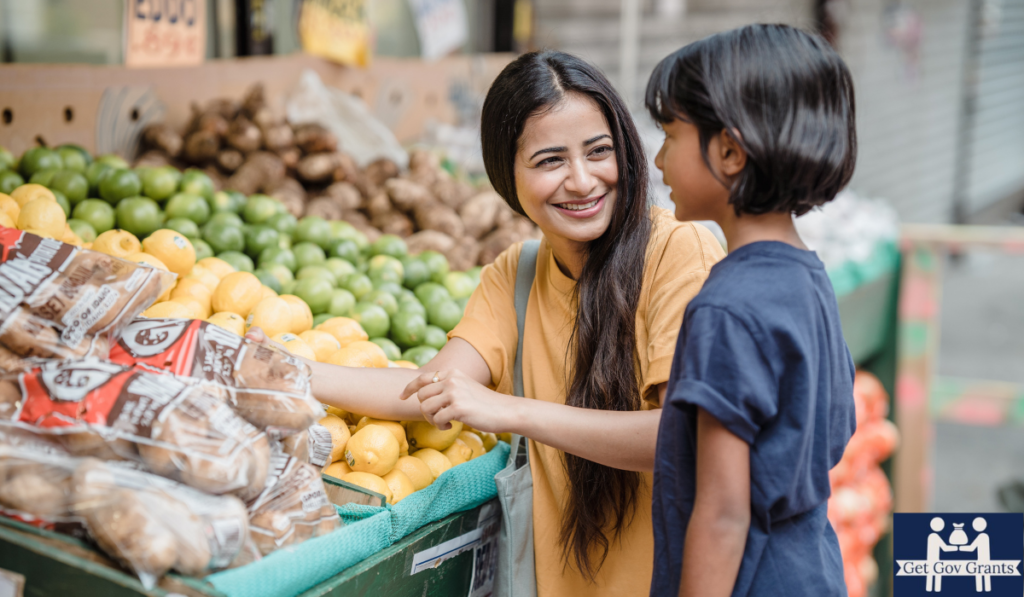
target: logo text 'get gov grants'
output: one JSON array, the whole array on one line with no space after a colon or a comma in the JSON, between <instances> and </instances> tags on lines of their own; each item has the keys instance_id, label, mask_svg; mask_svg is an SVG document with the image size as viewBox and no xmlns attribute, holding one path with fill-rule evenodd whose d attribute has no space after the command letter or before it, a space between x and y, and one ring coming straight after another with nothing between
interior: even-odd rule
<instances>
[{"instance_id":1,"label":"logo text 'get gov grants'","mask_svg":"<svg viewBox=\"0 0 1024 597\"><path fill-rule=\"evenodd\" d=\"M1021 575L1021 562L1024 558L1024 514L962 513L926 514L909 514L895 513L893 529L894 568L893 597L908 597L940 594L946 596L984 595L988 597L1021 596L1024 592L1024 579Z\"/></svg>"}]
</instances>

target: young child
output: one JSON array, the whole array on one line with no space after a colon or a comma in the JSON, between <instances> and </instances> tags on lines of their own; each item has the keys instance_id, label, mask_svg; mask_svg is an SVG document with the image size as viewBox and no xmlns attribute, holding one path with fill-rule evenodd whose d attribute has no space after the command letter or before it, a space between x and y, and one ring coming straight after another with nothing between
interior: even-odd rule
<instances>
[{"instance_id":1,"label":"young child","mask_svg":"<svg viewBox=\"0 0 1024 597\"><path fill-rule=\"evenodd\" d=\"M853 175L856 151L852 79L842 59L820 38L784 25L754 25L706 38L679 50L659 63L648 85L646 105L667 135L655 162L671 190L678 220L715 220L726 234L729 255L713 267L699 295L687 307L678 339L658 437L653 498L656 561L651 596L846 596L838 540L826 517L830 469L837 464L856 425L852 392L854 366L842 334L835 296L821 261L801 242L792 219L831 200Z\"/></svg>"}]
</instances>

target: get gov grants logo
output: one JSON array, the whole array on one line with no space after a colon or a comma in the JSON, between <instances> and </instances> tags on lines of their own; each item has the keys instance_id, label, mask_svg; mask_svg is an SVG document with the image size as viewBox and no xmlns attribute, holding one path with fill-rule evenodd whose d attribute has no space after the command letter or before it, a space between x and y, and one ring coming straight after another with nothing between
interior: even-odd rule
<instances>
[{"instance_id":1,"label":"get gov grants logo","mask_svg":"<svg viewBox=\"0 0 1024 597\"><path fill-rule=\"evenodd\" d=\"M913 514L895 513L893 527L894 572L893 597L910 597L937 594L952 597L975 595L1020 597L1024 592L1024 579L1021 575L1021 562L1024 558L1024 514L963 513L929 514Z\"/></svg>"}]
</instances>

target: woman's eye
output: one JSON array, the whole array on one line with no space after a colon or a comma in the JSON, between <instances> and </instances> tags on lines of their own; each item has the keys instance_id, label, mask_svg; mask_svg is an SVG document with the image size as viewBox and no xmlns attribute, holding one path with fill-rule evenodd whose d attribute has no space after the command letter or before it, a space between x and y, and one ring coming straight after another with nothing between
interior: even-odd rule
<instances>
[{"instance_id":1,"label":"woman's eye","mask_svg":"<svg viewBox=\"0 0 1024 597\"><path fill-rule=\"evenodd\" d=\"M614 151L610 146L602 146L593 150L591 155L597 157L603 157Z\"/></svg>"},{"instance_id":2,"label":"woman's eye","mask_svg":"<svg viewBox=\"0 0 1024 597\"><path fill-rule=\"evenodd\" d=\"M558 157L549 157L537 163L538 168L540 166L552 165L556 163L562 159Z\"/></svg>"}]
</instances>

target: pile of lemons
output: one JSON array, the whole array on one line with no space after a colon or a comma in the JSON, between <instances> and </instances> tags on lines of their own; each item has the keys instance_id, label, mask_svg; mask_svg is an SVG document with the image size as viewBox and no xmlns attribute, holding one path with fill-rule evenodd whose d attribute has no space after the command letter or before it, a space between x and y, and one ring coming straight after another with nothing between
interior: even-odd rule
<instances>
[{"instance_id":1,"label":"pile of lemons","mask_svg":"<svg viewBox=\"0 0 1024 597\"><path fill-rule=\"evenodd\" d=\"M332 438L331 464L323 469L323 474L360 486L385 496L389 504L395 504L414 492L426 488L443 473L453 467L483 455L497 444L499 438L495 434L477 431L459 422L452 422L449 430L442 430L424 421L399 422L375 419L346 412L335 407L327 406L328 414L318 422L330 431Z\"/></svg>"},{"instance_id":2,"label":"pile of lemons","mask_svg":"<svg viewBox=\"0 0 1024 597\"><path fill-rule=\"evenodd\" d=\"M15 228L43 237L56 239L76 246L88 248L88 245L68 226L66 215L53 192L46 187L38 184L24 184L13 190L10 195L0 193L0 227Z\"/></svg>"}]
</instances>

